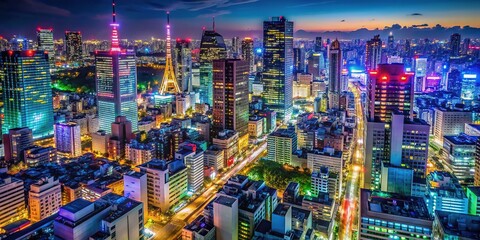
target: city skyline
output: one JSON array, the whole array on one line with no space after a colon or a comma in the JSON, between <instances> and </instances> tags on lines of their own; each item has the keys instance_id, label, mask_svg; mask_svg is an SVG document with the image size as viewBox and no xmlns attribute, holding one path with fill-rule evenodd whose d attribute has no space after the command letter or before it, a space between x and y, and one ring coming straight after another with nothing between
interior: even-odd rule
<instances>
[{"instance_id":1,"label":"city skyline","mask_svg":"<svg viewBox=\"0 0 480 240\"><path fill-rule=\"evenodd\" d=\"M321 32L330 37L350 38L349 32L361 33L366 31L378 34L378 30L392 31L401 35L403 31L412 32L420 37L444 37L452 33L448 30L459 31L469 37L480 36L480 26L475 15L475 9L479 9L480 2L462 1L453 3L449 1L436 1L434 6L430 1L420 2L408 1L385 3L375 0L358 2L354 1L298 1L294 2L285 0L272 5L270 0L214 0L192 1L119 1L121 38L137 39L154 37L165 38L165 11L172 11L172 37L185 37L200 39L202 27L212 28L212 17L216 17L216 28L224 37L241 36L261 37L262 21L267 20L272 16L284 16L295 22L296 37L308 37L312 34ZM108 2L84 4L84 1L65 3L61 1L21 0L21 4L12 4L10 0L0 2L0 10L5 13L0 16L1 21L10 23L0 27L0 36L8 38L15 34L29 37L33 36L37 27L54 28L55 39L59 39L63 31L81 31L85 39L108 39L108 35L99 28L91 29L92 25L108 25L111 15L108 11ZM266 10L263 6L270 6ZM60 17L63 21L57 21Z\"/></svg>"}]
</instances>

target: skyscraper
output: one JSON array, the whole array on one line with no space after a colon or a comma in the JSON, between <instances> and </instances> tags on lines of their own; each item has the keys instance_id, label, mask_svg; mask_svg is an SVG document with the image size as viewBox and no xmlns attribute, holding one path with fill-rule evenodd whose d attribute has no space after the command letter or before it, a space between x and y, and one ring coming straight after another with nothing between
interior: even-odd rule
<instances>
[{"instance_id":1,"label":"skyscraper","mask_svg":"<svg viewBox=\"0 0 480 240\"><path fill-rule=\"evenodd\" d=\"M322 37L316 37L315 42L315 46L314 48L315 52L319 52L323 50L323 44Z\"/></svg>"},{"instance_id":2,"label":"skyscraper","mask_svg":"<svg viewBox=\"0 0 480 240\"><path fill-rule=\"evenodd\" d=\"M159 90L160 94L170 93L177 94L181 92L181 90L178 83L176 78L175 73L173 66L172 53L171 46L170 27L169 16L169 12L167 12L167 23L166 30L167 28L166 47L166 62L165 69L161 85Z\"/></svg>"},{"instance_id":3,"label":"skyscraper","mask_svg":"<svg viewBox=\"0 0 480 240\"><path fill-rule=\"evenodd\" d=\"M184 92L184 91L191 92L192 90L192 62L191 43L190 39L177 39L175 48L176 72L176 78L181 91Z\"/></svg>"},{"instance_id":4,"label":"skyscraper","mask_svg":"<svg viewBox=\"0 0 480 240\"><path fill-rule=\"evenodd\" d=\"M65 34L65 49L66 57L67 61L78 61L82 59L82 37L81 32L77 31L66 31Z\"/></svg>"},{"instance_id":5,"label":"skyscraper","mask_svg":"<svg viewBox=\"0 0 480 240\"><path fill-rule=\"evenodd\" d=\"M269 21L264 21L263 28L263 46L264 50L263 63L263 77L262 79L264 88L263 95L265 107L276 111L279 119L286 122L290 119L292 113L293 77L293 22L289 21L283 17L274 17Z\"/></svg>"},{"instance_id":6,"label":"skyscraper","mask_svg":"<svg viewBox=\"0 0 480 240\"><path fill-rule=\"evenodd\" d=\"M213 86L214 90L213 95L213 128L216 134L217 133L224 129L237 131L241 140L244 136L248 134L249 109L248 102L248 75L249 67L246 61L235 59L226 59L224 60L217 60L213 61Z\"/></svg>"},{"instance_id":7,"label":"skyscraper","mask_svg":"<svg viewBox=\"0 0 480 240\"><path fill-rule=\"evenodd\" d=\"M377 69L378 64L380 64L381 60L382 40L381 42L380 35L375 35L373 39L369 40L366 44L365 61L366 69L369 70L373 70ZM409 43L408 46L409 48Z\"/></svg>"},{"instance_id":8,"label":"skyscraper","mask_svg":"<svg viewBox=\"0 0 480 240\"><path fill-rule=\"evenodd\" d=\"M4 122L2 126L4 134L11 128L29 127L33 132L33 138L37 139L52 136L54 120L53 117L53 109L52 90L48 59L48 56L43 52L29 50L25 51L10 51L2 52L0 62L0 75L2 79L2 83L4 107Z\"/></svg>"},{"instance_id":9,"label":"skyscraper","mask_svg":"<svg viewBox=\"0 0 480 240\"><path fill-rule=\"evenodd\" d=\"M401 111L406 116L413 117L413 73L405 72L403 64L379 64L377 71L370 71L369 82L367 86L368 100L368 114L367 118L372 121L390 122L392 112Z\"/></svg>"},{"instance_id":10,"label":"skyscraper","mask_svg":"<svg viewBox=\"0 0 480 240\"><path fill-rule=\"evenodd\" d=\"M242 59L249 64L249 72L252 73L255 71L255 66L254 59L255 61L253 43L254 43L252 39L247 37L243 40L242 41Z\"/></svg>"},{"instance_id":11,"label":"skyscraper","mask_svg":"<svg viewBox=\"0 0 480 240\"><path fill-rule=\"evenodd\" d=\"M232 49L231 47L232 55L231 53L232 58L239 58L240 54L241 54L240 49L241 51L241 45L240 38L238 37L233 37L231 41L232 41Z\"/></svg>"},{"instance_id":12,"label":"skyscraper","mask_svg":"<svg viewBox=\"0 0 480 240\"><path fill-rule=\"evenodd\" d=\"M452 34L450 38L450 50L451 52L450 57L456 57L460 56L460 53L461 35L457 33L453 34Z\"/></svg>"},{"instance_id":13,"label":"skyscraper","mask_svg":"<svg viewBox=\"0 0 480 240\"><path fill-rule=\"evenodd\" d=\"M77 157L82 155L81 141L80 130L80 126L73 122L69 122L67 123L59 123L55 124L55 145L59 154L62 154L68 157Z\"/></svg>"},{"instance_id":14,"label":"skyscraper","mask_svg":"<svg viewBox=\"0 0 480 240\"><path fill-rule=\"evenodd\" d=\"M28 128L24 127L25 128L19 128L9 129L7 133L3 135L3 140L5 155L5 162L10 163L16 163L24 160L24 151L33 145L33 139L32 130Z\"/></svg>"},{"instance_id":15,"label":"skyscraper","mask_svg":"<svg viewBox=\"0 0 480 240\"><path fill-rule=\"evenodd\" d=\"M340 82L341 78L342 60L342 55L340 46L340 42L336 39L330 46L329 53L329 75L328 90L329 108L339 108L339 101L341 89L341 85Z\"/></svg>"},{"instance_id":16,"label":"skyscraper","mask_svg":"<svg viewBox=\"0 0 480 240\"><path fill-rule=\"evenodd\" d=\"M294 74L301 73L305 72L305 50L302 46L301 48L294 48Z\"/></svg>"},{"instance_id":17,"label":"skyscraper","mask_svg":"<svg viewBox=\"0 0 480 240\"><path fill-rule=\"evenodd\" d=\"M109 133L111 130L111 123L115 122L116 116L125 116L131 122L133 131L138 130L138 114L136 98L137 90L136 58L134 52L122 50L120 49L118 39L118 25L115 21L115 5L113 2L113 11L112 36L111 50L98 52L95 55L97 104L99 119L99 128Z\"/></svg>"},{"instance_id":18,"label":"skyscraper","mask_svg":"<svg viewBox=\"0 0 480 240\"><path fill-rule=\"evenodd\" d=\"M37 28L37 38L38 50L43 51L44 51L48 54L49 58L50 65L52 66L54 62L55 53L54 50L53 31L54 30L50 28L48 29Z\"/></svg>"},{"instance_id":19,"label":"skyscraper","mask_svg":"<svg viewBox=\"0 0 480 240\"><path fill-rule=\"evenodd\" d=\"M391 31L388 37L388 43L387 41L388 45L387 46L388 52L390 55L394 55L394 37L392 32Z\"/></svg>"},{"instance_id":20,"label":"skyscraper","mask_svg":"<svg viewBox=\"0 0 480 240\"><path fill-rule=\"evenodd\" d=\"M213 95L212 62L213 60L224 59L226 58L226 46L224 42L223 36L218 33L214 30L204 30L201 41L200 50L200 86L198 90L200 96L200 102L209 104L211 107L213 104Z\"/></svg>"}]
</instances>

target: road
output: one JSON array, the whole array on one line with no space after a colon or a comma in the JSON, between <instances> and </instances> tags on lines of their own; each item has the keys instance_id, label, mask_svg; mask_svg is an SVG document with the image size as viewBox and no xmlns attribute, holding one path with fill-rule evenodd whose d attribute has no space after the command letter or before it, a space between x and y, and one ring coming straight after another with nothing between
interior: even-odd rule
<instances>
[{"instance_id":1,"label":"road","mask_svg":"<svg viewBox=\"0 0 480 240\"><path fill-rule=\"evenodd\" d=\"M184 226L192 221L197 217L202 214L205 206L215 197L215 193L218 191L219 187L226 183L228 179L235 175L248 164L259 159L259 158L263 156L267 146L267 142L263 142L254 149L250 156L245 159L241 160L233 167L223 174L220 178L216 180L214 184L207 189L198 197L187 205L173 216L169 222L163 227L155 224L150 227L150 230L155 234L154 239L159 239L166 240L177 239L181 236L181 232Z\"/></svg>"},{"instance_id":2,"label":"road","mask_svg":"<svg viewBox=\"0 0 480 240\"><path fill-rule=\"evenodd\" d=\"M355 148L353 152L352 161L348 166L349 170L346 182L345 193L340 209L339 239L346 240L352 239L354 233L358 231L357 223L358 223L359 190L360 184L363 180L363 171L364 147L363 143L365 122L364 124L364 114L359 91L356 87L351 87L355 96L355 103L357 123L356 133L355 140L356 138Z\"/></svg>"}]
</instances>

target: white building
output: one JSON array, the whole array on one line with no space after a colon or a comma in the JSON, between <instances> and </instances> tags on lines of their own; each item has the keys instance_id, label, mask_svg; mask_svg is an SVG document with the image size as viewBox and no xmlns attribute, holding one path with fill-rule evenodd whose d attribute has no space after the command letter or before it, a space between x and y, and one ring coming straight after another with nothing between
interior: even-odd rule
<instances>
[{"instance_id":1,"label":"white building","mask_svg":"<svg viewBox=\"0 0 480 240\"><path fill-rule=\"evenodd\" d=\"M54 180L53 176L48 178L39 180L37 183L31 185L30 187L28 203L29 203L30 215L30 219L33 221L39 221L44 219L58 212L60 208L62 199L61 192L61 186L58 180Z\"/></svg>"},{"instance_id":2,"label":"white building","mask_svg":"<svg viewBox=\"0 0 480 240\"><path fill-rule=\"evenodd\" d=\"M267 145L268 152L267 159L271 161L275 161L282 164L292 164L292 153L297 150L297 138L296 134L294 130L286 129L279 129L273 133L268 136Z\"/></svg>"},{"instance_id":3,"label":"white building","mask_svg":"<svg viewBox=\"0 0 480 240\"><path fill-rule=\"evenodd\" d=\"M25 213L25 198L23 181L6 174L6 169L0 169L0 204L0 223L0 227L7 225L22 218L24 218L23 213ZM4 204L8 202L10 204Z\"/></svg>"},{"instance_id":4,"label":"white building","mask_svg":"<svg viewBox=\"0 0 480 240\"><path fill-rule=\"evenodd\" d=\"M442 108L435 108L434 134L435 141L441 144L443 143L443 137L450 135L457 135L465 131L465 124L472 123L472 112L468 111L449 110Z\"/></svg>"},{"instance_id":5,"label":"white building","mask_svg":"<svg viewBox=\"0 0 480 240\"><path fill-rule=\"evenodd\" d=\"M250 137L254 138L258 138L261 136L262 136L264 129L263 131L263 126L264 118L262 117L257 116L253 116L249 118L248 127L248 132Z\"/></svg>"},{"instance_id":6,"label":"white building","mask_svg":"<svg viewBox=\"0 0 480 240\"><path fill-rule=\"evenodd\" d=\"M91 134L92 142L92 151L97 154L102 155L107 154L108 152L108 144L110 136L107 132L103 130L100 130L96 132Z\"/></svg>"},{"instance_id":7,"label":"white building","mask_svg":"<svg viewBox=\"0 0 480 240\"><path fill-rule=\"evenodd\" d=\"M225 239L234 240L238 240L238 200L232 197L221 195L216 198L213 203L214 221L214 225L216 229L216 239L219 240L227 240Z\"/></svg>"},{"instance_id":8,"label":"white building","mask_svg":"<svg viewBox=\"0 0 480 240\"><path fill-rule=\"evenodd\" d=\"M448 211L449 212L468 214L468 199L465 192L454 176L448 172L433 171L428 175L426 180L427 184L425 196L425 200L428 207L429 213L433 216L436 210Z\"/></svg>"},{"instance_id":9,"label":"white building","mask_svg":"<svg viewBox=\"0 0 480 240\"><path fill-rule=\"evenodd\" d=\"M154 147L152 144L144 143L140 143L136 140L132 140L131 142L126 144L125 151L126 149L125 154L127 159L132 162L133 165L139 165L149 161L153 159L154 153Z\"/></svg>"},{"instance_id":10,"label":"white building","mask_svg":"<svg viewBox=\"0 0 480 240\"><path fill-rule=\"evenodd\" d=\"M342 151L336 151L332 148L325 148L321 151L316 149L312 151L307 153L307 167L313 171L320 170L322 166L328 167L329 170L338 173L342 171L343 166Z\"/></svg>"},{"instance_id":11,"label":"white building","mask_svg":"<svg viewBox=\"0 0 480 240\"><path fill-rule=\"evenodd\" d=\"M191 193L196 193L203 188L204 177L203 173L204 167L204 153L201 149L197 151L197 146L194 144L186 144L181 147L181 149L175 153L175 159L182 160L185 164L187 168L188 184L188 191Z\"/></svg>"},{"instance_id":12,"label":"white building","mask_svg":"<svg viewBox=\"0 0 480 240\"><path fill-rule=\"evenodd\" d=\"M82 155L81 138L81 134L80 127L77 123L73 122L66 123L55 123L55 143L57 150L58 154L62 155L62 154L68 157L77 157Z\"/></svg>"},{"instance_id":13,"label":"white building","mask_svg":"<svg viewBox=\"0 0 480 240\"><path fill-rule=\"evenodd\" d=\"M144 207L144 217L148 217L148 205L147 182L147 174L133 171L130 172L123 175L124 189L124 196L139 202L142 202Z\"/></svg>"}]
</instances>

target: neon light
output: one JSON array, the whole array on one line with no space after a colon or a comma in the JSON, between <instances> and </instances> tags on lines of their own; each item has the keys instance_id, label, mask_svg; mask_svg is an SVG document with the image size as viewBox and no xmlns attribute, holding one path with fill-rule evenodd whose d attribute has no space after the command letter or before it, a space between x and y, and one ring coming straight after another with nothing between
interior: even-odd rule
<instances>
[{"instance_id":1,"label":"neon light","mask_svg":"<svg viewBox=\"0 0 480 240\"><path fill-rule=\"evenodd\" d=\"M372 75L376 75L377 73L377 71L370 71L371 76Z\"/></svg>"},{"instance_id":2,"label":"neon light","mask_svg":"<svg viewBox=\"0 0 480 240\"><path fill-rule=\"evenodd\" d=\"M408 72L404 74L408 75L414 75L416 73L410 72Z\"/></svg>"},{"instance_id":3,"label":"neon light","mask_svg":"<svg viewBox=\"0 0 480 240\"><path fill-rule=\"evenodd\" d=\"M387 80L388 79L387 76L383 76L382 79L383 80Z\"/></svg>"},{"instance_id":4,"label":"neon light","mask_svg":"<svg viewBox=\"0 0 480 240\"><path fill-rule=\"evenodd\" d=\"M477 78L477 74L465 74L464 73L463 78L472 79L476 79Z\"/></svg>"},{"instance_id":5,"label":"neon light","mask_svg":"<svg viewBox=\"0 0 480 240\"><path fill-rule=\"evenodd\" d=\"M432 80L437 80L442 79L440 77L436 76L431 76L427 77L427 79Z\"/></svg>"},{"instance_id":6,"label":"neon light","mask_svg":"<svg viewBox=\"0 0 480 240\"><path fill-rule=\"evenodd\" d=\"M403 76L402 75L401 80L406 80L406 78L407 77Z\"/></svg>"}]
</instances>

